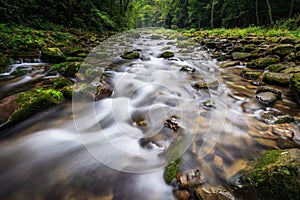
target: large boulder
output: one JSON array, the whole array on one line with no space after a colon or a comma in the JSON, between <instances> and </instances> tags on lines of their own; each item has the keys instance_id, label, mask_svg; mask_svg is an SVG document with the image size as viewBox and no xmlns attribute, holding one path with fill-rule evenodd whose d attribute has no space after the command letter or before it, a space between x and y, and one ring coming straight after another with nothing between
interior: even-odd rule
<instances>
[{"instance_id":1,"label":"large boulder","mask_svg":"<svg viewBox=\"0 0 300 200\"><path fill-rule=\"evenodd\" d=\"M263 77L263 81L270 84L284 86L288 86L290 83L291 79L293 75L294 74L280 73L269 72L265 73Z\"/></svg>"},{"instance_id":2,"label":"large boulder","mask_svg":"<svg viewBox=\"0 0 300 200\"><path fill-rule=\"evenodd\" d=\"M262 73L263 72L258 71L248 70L249 69L244 69L241 73L242 77L243 77L250 80L255 80L259 78Z\"/></svg>"},{"instance_id":3,"label":"large boulder","mask_svg":"<svg viewBox=\"0 0 300 200\"><path fill-rule=\"evenodd\" d=\"M295 47L293 45L289 44L283 44L275 46L272 50L272 53L281 57L284 57L291 53L295 51Z\"/></svg>"},{"instance_id":4,"label":"large boulder","mask_svg":"<svg viewBox=\"0 0 300 200\"><path fill-rule=\"evenodd\" d=\"M300 73L295 73L297 74L294 74L291 80L290 87L290 89L294 97L298 104L300 104Z\"/></svg>"},{"instance_id":5,"label":"large boulder","mask_svg":"<svg viewBox=\"0 0 300 200\"><path fill-rule=\"evenodd\" d=\"M268 57L264 57L256 59L250 62L247 66L247 67L252 68L264 69L265 68L269 66L270 65L275 64L280 62L280 58L277 56L266 56Z\"/></svg>"},{"instance_id":6,"label":"large boulder","mask_svg":"<svg viewBox=\"0 0 300 200\"><path fill-rule=\"evenodd\" d=\"M46 48L44 49L43 50L41 56L41 60L45 62L54 63L60 63L66 61L66 57L65 56L59 48Z\"/></svg>"},{"instance_id":7,"label":"large boulder","mask_svg":"<svg viewBox=\"0 0 300 200\"><path fill-rule=\"evenodd\" d=\"M268 152L259 159L252 168L252 169L239 179L239 181L243 186L244 190L246 187L252 193L256 193L259 198L267 200L298 199L300 196L300 149L289 149L285 150L272 150Z\"/></svg>"},{"instance_id":8,"label":"large boulder","mask_svg":"<svg viewBox=\"0 0 300 200\"><path fill-rule=\"evenodd\" d=\"M62 62L64 63L57 64L52 66L53 71L54 70L58 70L62 75L66 77L70 77L74 78L76 73L77 73L80 68L82 64L82 62Z\"/></svg>"}]
</instances>

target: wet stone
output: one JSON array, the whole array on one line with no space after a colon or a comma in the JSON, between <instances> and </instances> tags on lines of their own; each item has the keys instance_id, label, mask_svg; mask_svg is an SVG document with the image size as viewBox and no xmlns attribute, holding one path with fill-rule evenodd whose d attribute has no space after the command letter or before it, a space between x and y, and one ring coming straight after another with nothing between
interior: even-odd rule
<instances>
[{"instance_id":1,"label":"wet stone","mask_svg":"<svg viewBox=\"0 0 300 200\"><path fill-rule=\"evenodd\" d=\"M181 67L180 71L189 72L187 73L192 73L196 72L196 69L192 67L188 66L185 66Z\"/></svg>"},{"instance_id":2,"label":"wet stone","mask_svg":"<svg viewBox=\"0 0 300 200\"><path fill-rule=\"evenodd\" d=\"M197 186L198 186L204 183L205 181L204 177L202 176L200 170L198 169L193 169L195 170L190 170L179 173L176 177L177 181L178 180L180 187L181 188L191 188Z\"/></svg>"},{"instance_id":3,"label":"wet stone","mask_svg":"<svg viewBox=\"0 0 300 200\"><path fill-rule=\"evenodd\" d=\"M265 73L263 77L263 81L267 83L276 85L285 86L289 85L292 77L294 75L292 74L280 73L268 72L266 73Z\"/></svg>"},{"instance_id":4,"label":"wet stone","mask_svg":"<svg viewBox=\"0 0 300 200\"><path fill-rule=\"evenodd\" d=\"M175 197L176 197L177 200L189 200L190 196L190 194L188 190L174 190L173 192Z\"/></svg>"},{"instance_id":5,"label":"wet stone","mask_svg":"<svg viewBox=\"0 0 300 200\"><path fill-rule=\"evenodd\" d=\"M294 122L294 118L291 116L283 113L274 109L270 109L270 110L260 112L258 116L258 120L259 118L262 122L263 121L268 124L277 124L292 123Z\"/></svg>"},{"instance_id":6,"label":"wet stone","mask_svg":"<svg viewBox=\"0 0 300 200\"><path fill-rule=\"evenodd\" d=\"M218 89L219 83L218 81L215 81L211 82L199 82L192 85L192 87L196 89L196 90L205 89Z\"/></svg>"},{"instance_id":7,"label":"wet stone","mask_svg":"<svg viewBox=\"0 0 300 200\"><path fill-rule=\"evenodd\" d=\"M228 189L224 187L220 186L211 187L209 186L205 186L201 187L198 187L196 191L197 196L199 199L208 200L231 200L235 199L234 197Z\"/></svg>"},{"instance_id":8,"label":"wet stone","mask_svg":"<svg viewBox=\"0 0 300 200\"><path fill-rule=\"evenodd\" d=\"M271 87L263 86L261 88L260 86L256 92L256 94L262 93L265 92L271 92L275 94L277 99L281 99L281 91L277 89Z\"/></svg>"},{"instance_id":9,"label":"wet stone","mask_svg":"<svg viewBox=\"0 0 300 200\"><path fill-rule=\"evenodd\" d=\"M261 92L263 93L256 94L256 99L257 97L258 101L264 105L268 106L272 105L276 102L277 98L275 94L271 92Z\"/></svg>"},{"instance_id":10,"label":"wet stone","mask_svg":"<svg viewBox=\"0 0 300 200\"><path fill-rule=\"evenodd\" d=\"M240 61L231 61L229 62L225 62L221 64L220 65L220 66L225 68L230 67L231 67L235 66L240 65Z\"/></svg>"}]
</instances>

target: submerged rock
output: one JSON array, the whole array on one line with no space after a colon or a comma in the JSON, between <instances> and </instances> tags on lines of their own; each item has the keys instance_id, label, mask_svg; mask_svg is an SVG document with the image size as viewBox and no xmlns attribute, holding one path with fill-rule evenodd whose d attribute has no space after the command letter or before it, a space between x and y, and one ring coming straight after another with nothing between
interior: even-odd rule
<instances>
[{"instance_id":1,"label":"submerged rock","mask_svg":"<svg viewBox=\"0 0 300 200\"><path fill-rule=\"evenodd\" d=\"M176 177L176 178L179 183L180 188L183 188L190 189L190 188L198 186L204 183L205 181L205 180L201 173L199 169L193 169L195 170L190 170L182 172L179 173Z\"/></svg>"},{"instance_id":2,"label":"submerged rock","mask_svg":"<svg viewBox=\"0 0 300 200\"><path fill-rule=\"evenodd\" d=\"M205 89L218 89L219 85L219 83L216 79L216 81L208 82L198 82L192 85L192 87L196 89L196 90Z\"/></svg>"},{"instance_id":3,"label":"submerged rock","mask_svg":"<svg viewBox=\"0 0 300 200\"><path fill-rule=\"evenodd\" d=\"M252 168L252 169L239 179L239 182L244 186L242 187L251 189L248 191L255 192L261 199L272 200L293 199L297 199L300 195L300 149L288 149L286 150L273 150L269 151L258 160Z\"/></svg>"},{"instance_id":4,"label":"submerged rock","mask_svg":"<svg viewBox=\"0 0 300 200\"><path fill-rule=\"evenodd\" d=\"M212 187L208 186L204 186L202 187L198 187L196 191L196 194L199 199L210 200L232 200L236 199L234 197L228 189L224 187L220 186L216 186Z\"/></svg>"},{"instance_id":5,"label":"submerged rock","mask_svg":"<svg viewBox=\"0 0 300 200\"><path fill-rule=\"evenodd\" d=\"M274 109L268 109L270 110L263 111L259 113L258 118L259 119L264 122L268 124L278 124L289 123L293 123L295 121L293 117L289 115L283 113Z\"/></svg>"},{"instance_id":6,"label":"submerged rock","mask_svg":"<svg viewBox=\"0 0 300 200\"><path fill-rule=\"evenodd\" d=\"M65 56L59 48L46 48L42 50L41 59L42 60L45 62L54 63L60 63L66 61L66 57Z\"/></svg>"},{"instance_id":7,"label":"submerged rock","mask_svg":"<svg viewBox=\"0 0 300 200\"><path fill-rule=\"evenodd\" d=\"M262 73L260 71L256 71L244 69L241 73L242 77L247 78L245 79L255 80L259 78Z\"/></svg>"},{"instance_id":8,"label":"submerged rock","mask_svg":"<svg viewBox=\"0 0 300 200\"><path fill-rule=\"evenodd\" d=\"M125 59L131 60L132 59L136 59L140 58L140 53L136 51L128 51L130 52L126 52L121 55L122 58Z\"/></svg>"},{"instance_id":9,"label":"submerged rock","mask_svg":"<svg viewBox=\"0 0 300 200\"><path fill-rule=\"evenodd\" d=\"M159 57L162 58L169 58L174 57L174 52L168 51L163 52L162 55L161 53Z\"/></svg>"},{"instance_id":10,"label":"submerged rock","mask_svg":"<svg viewBox=\"0 0 300 200\"><path fill-rule=\"evenodd\" d=\"M295 73L297 74L294 74L291 80L290 87L290 89L294 97L298 104L300 104L300 73Z\"/></svg>"},{"instance_id":11,"label":"submerged rock","mask_svg":"<svg viewBox=\"0 0 300 200\"><path fill-rule=\"evenodd\" d=\"M292 74L280 73L268 72L266 73L265 73L263 77L263 81L268 83L271 84L285 86L289 85L292 77L294 75Z\"/></svg>"}]
</instances>

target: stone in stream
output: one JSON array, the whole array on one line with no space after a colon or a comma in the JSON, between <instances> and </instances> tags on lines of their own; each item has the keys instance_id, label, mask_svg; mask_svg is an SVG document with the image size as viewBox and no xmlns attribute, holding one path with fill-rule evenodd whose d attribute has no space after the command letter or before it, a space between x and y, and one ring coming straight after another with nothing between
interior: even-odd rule
<instances>
[{"instance_id":1,"label":"stone in stream","mask_svg":"<svg viewBox=\"0 0 300 200\"><path fill-rule=\"evenodd\" d=\"M264 69L269 66L269 65L278 63L280 62L280 58L277 56L266 56L268 57L264 57L253 60L252 61L248 63L247 67L252 68Z\"/></svg>"},{"instance_id":2,"label":"stone in stream","mask_svg":"<svg viewBox=\"0 0 300 200\"><path fill-rule=\"evenodd\" d=\"M222 186L204 186L202 187L198 187L196 190L196 194L199 199L210 200L231 200L235 199L232 193L226 188Z\"/></svg>"},{"instance_id":3,"label":"stone in stream","mask_svg":"<svg viewBox=\"0 0 300 200\"><path fill-rule=\"evenodd\" d=\"M275 72L276 73L281 72L286 69L294 66L296 64L290 63L276 63L278 64L273 64L268 66L266 69L267 70L271 72Z\"/></svg>"},{"instance_id":4,"label":"stone in stream","mask_svg":"<svg viewBox=\"0 0 300 200\"><path fill-rule=\"evenodd\" d=\"M176 200L189 200L191 195L190 194L188 190L174 190L173 193L176 198Z\"/></svg>"},{"instance_id":5,"label":"stone in stream","mask_svg":"<svg viewBox=\"0 0 300 200\"><path fill-rule=\"evenodd\" d=\"M281 72L284 73L290 74L299 73L300 71L300 66L296 66L298 67L291 67L284 70Z\"/></svg>"},{"instance_id":6,"label":"stone in stream","mask_svg":"<svg viewBox=\"0 0 300 200\"><path fill-rule=\"evenodd\" d=\"M64 53L66 56L75 57L79 54L81 53L85 53L84 49L81 47L72 47L74 48L70 48L64 51Z\"/></svg>"},{"instance_id":7,"label":"stone in stream","mask_svg":"<svg viewBox=\"0 0 300 200\"><path fill-rule=\"evenodd\" d=\"M250 80L255 80L259 78L262 73L263 72L257 71L256 71L244 69L241 73L242 77L243 77Z\"/></svg>"},{"instance_id":8,"label":"stone in stream","mask_svg":"<svg viewBox=\"0 0 300 200\"><path fill-rule=\"evenodd\" d=\"M192 67L188 66L184 66L180 68L180 71L191 73L197 72L196 71L196 69Z\"/></svg>"},{"instance_id":9,"label":"stone in stream","mask_svg":"<svg viewBox=\"0 0 300 200\"><path fill-rule=\"evenodd\" d=\"M46 48L42 50L41 59L42 61L52 63L60 63L66 61L66 57L65 56L59 48Z\"/></svg>"},{"instance_id":10,"label":"stone in stream","mask_svg":"<svg viewBox=\"0 0 300 200\"><path fill-rule=\"evenodd\" d=\"M239 178L237 182L245 193L246 197L248 192L252 196L253 191L260 199L271 200L294 199L298 199L300 196L300 148L292 148L294 149L276 150L271 150L266 153L260 158L254 162L252 168L241 177Z\"/></svg>"},{"instance_id":11,"label":"stone in stream","mask_svg":"<svg viewBox=\"0 0 300 200\"><path fill-rule=\"evenodd\" d=\"M251 54L246 52L233 52L232 55L232 59L235 60L246 60L251 57Z\"/></svg>"},{"instance_id":12,"label":"stone in stream","mask_svg":"<svg viewBox=\"0 0 300 200\"><path fill-rule=\"evenodd\" d=\"M256 94L256 97L260 103L264 105L269 106L273 105L276 101L277 99L275 94L271 92L262 92L258 94Z\"/></svg>"},{"instance_id":13,"label":"stone in stream","mask_svg":"<svg viewBox=\"0 0 300 200\"><path fill-rule=\"evenodd\" d=\"M268 124L276 124L293 123L295 121L293 117L289 115L283 113L274 109L268 109L270 110L263 111L258 114L258 119Z\"/></svg>"},{"instance_id":14,"label":"stone in stream","mask_svg":"<svg viewBox=\"0 0 300 200\"><path fill-rule=\"evenodd\" d=\"M205 89L218 89L219 85L219 83L216 79L216 81L208 82L198 82L192 85L192 87L196 89L196 90Z\"/></svg>"},{"instance_id":15,"label":"stone in stream","mask_svg":"<svg viewBox=\"0 0 300 200\"><path fill-rule=\"evenodd\" d=\"M289 44L283 44L275 46L272 50L272 53L281 57L282 57L282 58L295 51L295 47L293 45Z\"/></svg>"},{"instance_id":16,"label":"stone in stream","mask_svg":"<svg viewBox=\"0 0 300 200\"><path fill-rule=\"evenodd\" d=\"M294 74L278 73L270 72L266 72L263 77L263 81L267 83L277 85L284 86L288 86L290 83L291 79L293 75Z\"/></svg>"},{"instance_id":17,"label":"stone in stream","mask_svg":"<svg viewBox=\"0 0 300 200\"><path fill-rule=\"evenodd\" d=\"M271 50L268 48L259 48L254 50L251 52L252 59L253 58L257 58L264 57L270 54Z\"/></svg>"},{"instance_id":18,"label":"stone in stream","mask_svg":"<svg viewBox=\"0 0 300 200\"><path fill-rule=\"evenodd\" d=\"M128 51L130 52L126 52L121 55L122 58L125 59L131 60L132 59L136 59L140 58L140 53L136 51Z\"/></svg>"},{"instance_id":19,"label":"stone in stream","mask_svg":"<svg viewBox=\"0 0 300 200\"><path fill-rule=\"evenodd\" d=\"M202 174L201 173L199 169L193 169L195 170L190 170L182 172L181 172L178 174L177 174L176 178L179 184L179 187L183 189L190 189L197 186L201 185L206 181Z\"/></svg>"},{"instance_id":20,"label":"stone in stream","mask_svg":"<svg viewBox=\"0 0 300 200\"><path fill-rule=\"evenodd\" d=\"M169 58L174 57L174 52L168 51L166 51L162 53L158 56L161 58L167 58L165 59Z\"/></svg>"},{"instance_id":21,"label":"stone in stream","mask_svg":"<svg viewBox=\"0 0 300 200\"><path fill-rule=\"evenodd\" d=\"M293 95L293 96L298 104L300 104L300 72L295 74L294 74L291 80L290 86L289 86L291 91Z\"/></svg>"}]
</instances>

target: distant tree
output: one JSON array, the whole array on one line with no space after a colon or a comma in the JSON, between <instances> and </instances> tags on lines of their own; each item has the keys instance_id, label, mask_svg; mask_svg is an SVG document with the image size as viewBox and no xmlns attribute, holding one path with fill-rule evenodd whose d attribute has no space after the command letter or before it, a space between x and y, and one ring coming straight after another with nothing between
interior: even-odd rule
<instances>
[{"instance_id":1,"label":"distant tree","mask_svg":"<svg viewBox=\"0 0 300 200\"><path fill-rule=\"evenodd\" d=\"M271 26L272 25L274 24L272 13L272 10L271 5L269 0L266 0L267 5L268 9L268 13Z\"/></svg>"}]
</instances>

